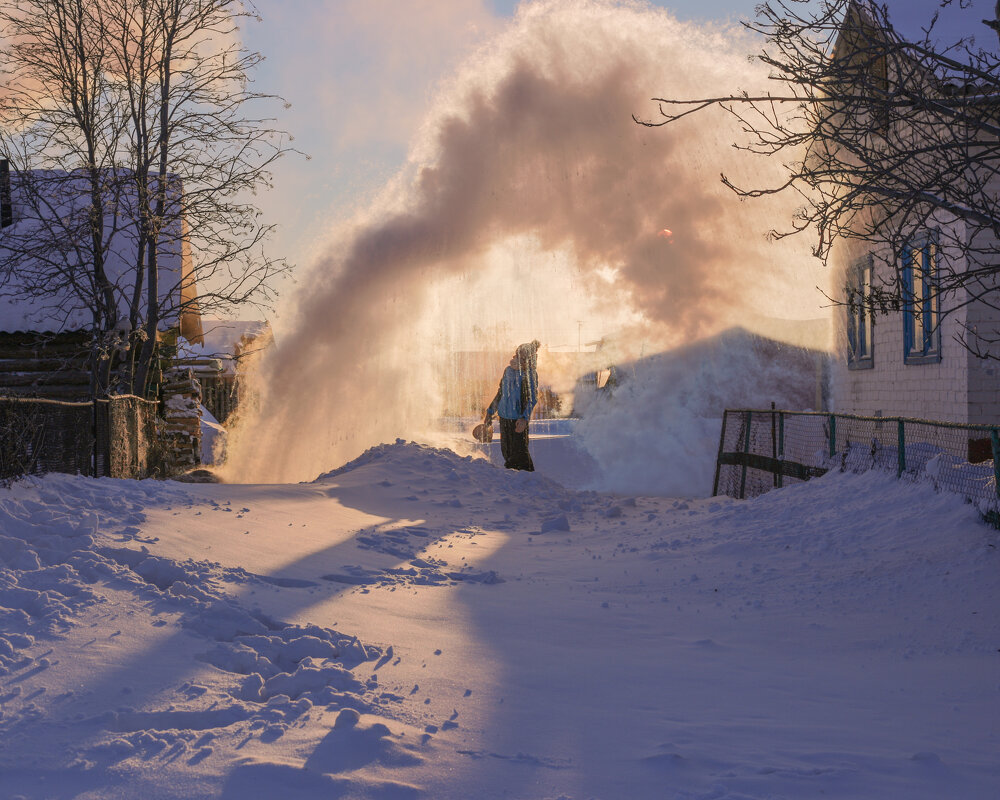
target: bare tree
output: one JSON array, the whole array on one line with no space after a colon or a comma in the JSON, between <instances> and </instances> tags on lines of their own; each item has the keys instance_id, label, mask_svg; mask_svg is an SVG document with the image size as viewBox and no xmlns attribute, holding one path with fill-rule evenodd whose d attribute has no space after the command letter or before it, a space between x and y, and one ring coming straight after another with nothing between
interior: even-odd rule
<instances>
[{"instance_id":1,"label":"bare tree","mask_svg":"<svg viewBox=\"0 0 1000 800\"><path fill-rule=\"evenodd\" d=\"M770 232L776 238L809 232L815 236L814 254L826 262L833 253L868 252L880 265L870 286L835 301L859 304L875 315L897 311L914 300L907 272L914 235L932 225L940 238L933 245L954 257L940 260L930 291L943 316L973 302L1000 310L1000 63L994 43L1000 28L1000 3L989 20L972 19L969 0L941 0L937 10L909 40L898 34L887 6L874 0L771 0L757 7L756 18L743 26L763 37L764 45L755 58L767 66L777 90L758 94L736 91L730 96L695 98L658 98L660 119L635 120L645 125L667 125L715 105L733 113L748 138L737 146L753 153L783 159L788 173L780 185L739 186L723 174L722 181L742 198L794 192L802 201L798 212L785 228ZM978 356L998 358L1000 331L969 328L961 341ZM950 40L941 20L965 22Z\"/></svg>"},{"instance_id":2,"label":"bare tree","mask_svg":"<svg viewBox=\"0 0 1000 800\"><path fill-rule=\"evenodd\" d=\"M39 208L36 225L5 228L0 272L20 292L27 283L61 309L67 298L93 306L96 340L107 341L112 330L127 334L125 366L119 378L130 390L145 392L156 360L158 333L192 310L221 311L243 303L266 304L272 297L273 278L287 268L283 260L269 257L263 247L272 227L260 221L252 195L269 185L271 164L289 151L288 136L276 128L274 119L248 114L263 101L279 99L253 91L250 76L262 57L241 47L237 25L252 14L239 0L28 0L24 2L0 2L0 20L8 41L3 53L5 151L16 166L16 184L35 206L49 203L50 188L22 189L47 177L66 179L88 164L93 177L89 215L91 248L70 254L64 273L90 275L103 293L100 299L71 282L44 282L48 264L38 263L32 281L25 281L24 249L57 253L75 238L57 229L42 243L35 229L48 224L45 208ZM60 18L68 7L83 21L79 25L54 27L45 21ZM66 111L85 90L92 112L70 115ZM114 279L100 278L110 253L117 259ZM61 66L79 53L87 71Z\"/></svg>"},{"instance_id":3,"label":"bare tree","mask_svg":"<svg viewBox=\"0 0 1000 800\"><path fill-rule=\"evenodd\" d=\"M9 279L13 270L19 270L18 290L35 296L54 297L67 288L91 313L95 329L109 329L116 321L113 288L104 269L108 246L105 203L114 203L115 193L107 183L113 176L111 157L121 128L109 102L105 73L106 53L96 32L103 26L100 7L77 0L58 2L28 1L0 6L0 23L7 38L3 106L4 154L15 166L13 190L22 206L20 215L29 223L6 233L1 275ZM17 168L36 158L39 169L32 173ZM78 310L71 305L51 309L66 315Z\"/></svg>"},{"instance_id":4,"label":"bare tree","mask_svg":"<svg viewBox=\"0 0 1000 800\"><path fill-rule=\"evenodd\" d=\"M269 298L273 278L287 267L282 260L269 258L262 247L273 226L260 223L258 210L248 199L269 183L269 166L287 151L287 140L270 119L247 116L246 111L259 100L276 99L253 91L248 77L262 60L259 54L246 51L239 44L237 23L250 15L237 0L110 0L122 42L115 48L126 76L129 65L133 68L130 99L133 153L147 255L145 272L148 307L136 379L140 386L146 382L156 331L163 319L194 308L204 312ZM182 264L187 264L179 274L166 275L158 268L159 254L165 250L182 253Z\"/></svg>"}]
</instances>

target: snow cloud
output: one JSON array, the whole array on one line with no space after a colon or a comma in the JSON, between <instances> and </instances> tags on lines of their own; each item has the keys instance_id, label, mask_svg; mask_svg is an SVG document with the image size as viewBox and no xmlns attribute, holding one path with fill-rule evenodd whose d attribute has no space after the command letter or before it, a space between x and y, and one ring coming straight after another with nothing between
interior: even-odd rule
<instances>
[{"instance_id":1,"label":"snow cloud","mask_svg":"<svg viewBox=\"0 0 1000 800\"><path fill-rule=\"evenodd\" d=\"M759 181L776 182L780 164L751 164L730 146L739 131L727 114L706 114L669 129L650 129L634 124L632 115L655 117L652 95L699 96L764 82L747 63L748 42L738 30L679 23L667 12L632 3L550 1L522 5L512 25L483 44L439 92L413 141L408 168L391 182L373 206L337 230L325 254L301 280L293 323L258 376L259 405L244 418L229 448L231 477L255 480L307 479L346 460L377 441L418 436L441 411L443 362L484 319L508 318L510 340L496 342L503 352L518 344L522 324L557 319L576 332L581 313L617 313L643 323L645 337L675 346L741 323L750 311L816 317L815 277L801 271L808 258L804 241L780 246L765 241L765 232L792 214L788 205L742 204L718 182L719 172ZM497 309L493 301L498 295L510 297Z\"/></svg>"}]
</instances>

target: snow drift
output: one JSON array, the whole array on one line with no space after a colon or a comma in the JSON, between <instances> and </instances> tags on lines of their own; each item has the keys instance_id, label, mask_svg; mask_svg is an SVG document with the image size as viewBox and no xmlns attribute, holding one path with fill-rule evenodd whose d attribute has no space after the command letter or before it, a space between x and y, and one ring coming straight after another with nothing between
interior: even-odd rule
<instances>
[{"instance_id":1,"label":"snow drift","mask_svg":"<svg viewBox=\"0 0 1000 800\"><path fill-rule=\"evenodd\" d=\"M667 496L705 497L711 493L723 411L727 408L770 408L773 401L778 408L794 410L818 409L826 392L826 353L786 344L734 329L666 353L614 366L613 385L601 390L581 385L575 395L575 410L582 418L574 429L575 439L599 467L599 474L586 485L599 490Z\"/></svg>"}]
</instances>

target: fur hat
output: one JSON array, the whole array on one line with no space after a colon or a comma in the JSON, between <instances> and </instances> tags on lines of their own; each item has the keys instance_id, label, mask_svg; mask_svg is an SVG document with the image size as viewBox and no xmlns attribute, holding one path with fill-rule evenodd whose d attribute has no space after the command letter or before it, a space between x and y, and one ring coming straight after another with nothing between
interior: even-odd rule
<instances>
[{"instance_id":1,"label":"fur hat","mask_svg":"<svg viewBox=\"0 0 1000 800\"><path fill-rule=\"evenodd\" d=\"M516 349L516 355L523 360L532 363L537 359L537 352L540 347L540 344L538 340L533 340L532 342L519 345Z\"/></svg>"}]
</instances>

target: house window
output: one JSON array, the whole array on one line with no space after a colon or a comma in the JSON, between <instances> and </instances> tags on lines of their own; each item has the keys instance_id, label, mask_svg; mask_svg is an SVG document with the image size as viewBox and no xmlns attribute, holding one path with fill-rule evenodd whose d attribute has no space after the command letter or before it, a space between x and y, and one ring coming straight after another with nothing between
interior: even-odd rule
<instances>
[{"instance_id":1,"label":"house window","mask_svg":"<svg viewBox=\"0 0 1000 800\"><path fill-rule=\"evenodd\" d=\"M904 363L909 364L938 363L941 359L941 353L937 283L939 248L937 236L932 232L911 242L904 248L903 263Z\"/></svg>"},{"instance_id":2,"label":"house window","mask_svg":"<svg viewBox=\"0 0 1000 800\"><path fill-rule=\"evenodd\" d=\"M871 76L872 112L877 130L884 135L888 132L890 120L889 89L887 58L885 54L881 54L871 62Z\"/></svg>"},{"instance_id":3,"label":"house window","mask_svg":"<svg viewBox=\"0 0 1000 800\"><path fill-rule=\"evenodd\" d=\"M848 343L848 365L850 369L869 369L874 367L873 338L874 331L870 303L872 285L873 261L870 256L853 265L848 271L847 296L848 321L847 325Z\"/></svg>"}]
</instances>

